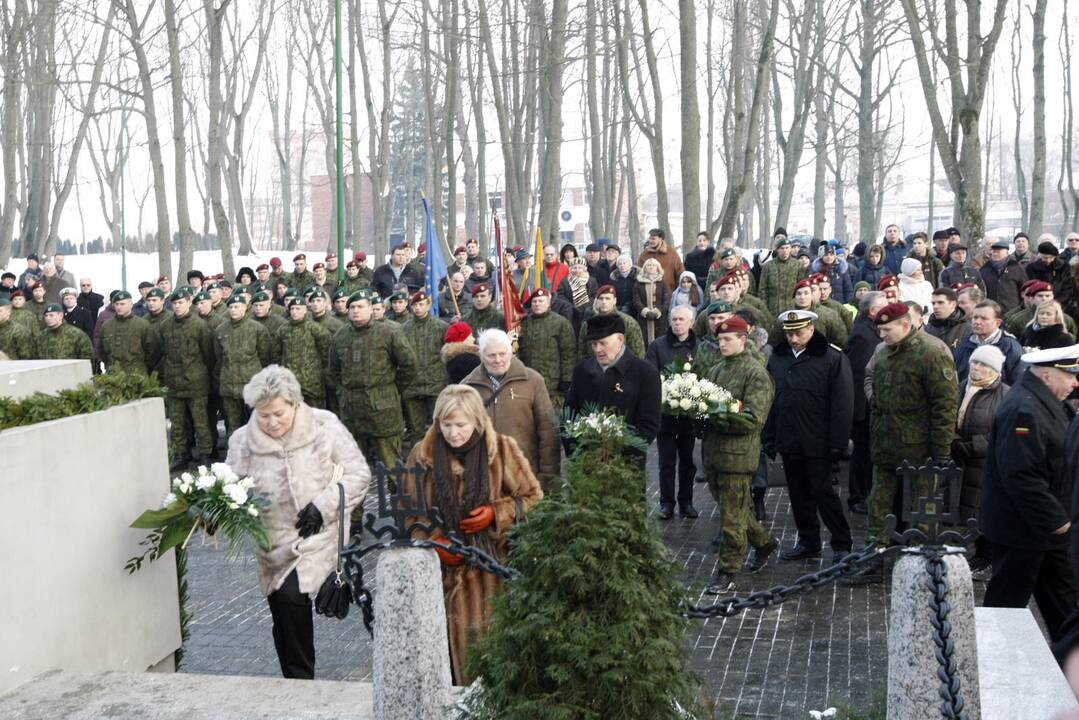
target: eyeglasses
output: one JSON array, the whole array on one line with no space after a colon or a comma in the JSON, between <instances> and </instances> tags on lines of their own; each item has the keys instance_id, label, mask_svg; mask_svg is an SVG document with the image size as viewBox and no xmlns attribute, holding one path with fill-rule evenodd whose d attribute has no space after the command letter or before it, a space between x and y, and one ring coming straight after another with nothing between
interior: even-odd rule
<instances>
[{"instance_id":1,"label":"eyeglasses","mask_svg":"<svg viewBox=\"0 0 1079 720\"><path fill-rule=\"evenodd\" d=\"M83 283L79 285L82 287L91 287L91 284L89 283Z\"/></svg>"}]
</instances>

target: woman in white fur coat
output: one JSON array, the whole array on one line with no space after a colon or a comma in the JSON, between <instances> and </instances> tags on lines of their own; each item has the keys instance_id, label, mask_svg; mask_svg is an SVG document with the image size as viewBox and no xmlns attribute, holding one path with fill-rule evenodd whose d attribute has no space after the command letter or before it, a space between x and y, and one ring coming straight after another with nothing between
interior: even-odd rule
<instances>
[{"instance_id":1,"label":"woman in white fur coat","mask_svg":"<svg viewBox=\"0 0 1079 720\"><path fill-rule=\"evenodd\" d=\"M905 302L914 301L924 308L923 315L932 307L932 299L933 285L924 278L921 262L916 258L908 257L901 262L901 272L898 278L898 287L901 300Z\"/></svg>"},{"instance_id":2,"label":"woman in white fur coat","mask_svg":"<svg viewBox=\"0 0 1079 720\"><path fill-rule=\"evenodd\" d=\"M345 491L346 517L364 499L370 480L369 467L350 433L334 414L304 404L299 382L289 369L271 364L255 375L243 390L245 403L253 409L250 420L230 437L227 462L239 476L251 476L256 482L256 491L268 495L269 505L263 515L273 547L267 552L257 552L259 585L268 602L273 620L273 638L284 678L313 679L315 662L311 595L316 594L327 576L335 569L337 562L339 490L332 481L335 464L343 467L341 482Z\"/></svg>"}]
</instances>

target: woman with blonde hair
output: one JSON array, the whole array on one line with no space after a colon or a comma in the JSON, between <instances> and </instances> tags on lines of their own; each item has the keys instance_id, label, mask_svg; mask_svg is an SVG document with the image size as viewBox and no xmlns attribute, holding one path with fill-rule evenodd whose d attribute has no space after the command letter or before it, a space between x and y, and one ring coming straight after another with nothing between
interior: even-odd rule
<instances>
[{"instance_id":1,"label":"woman with blonde hair","mask_svg":"<svg viewBox=\"0 0 1079 720\"><path fill-rule=\"evenodd\" d=\"M1036 349L1062 347L1076 343L1073 336L1066 331L1064 314L1061 304L1054 300L1049 300L1039 303L1030 322L1026 325L1021 342L1026 349Z\"/></svg>"},{"instance_id":2,"label":"woman with blonde hair","mask_svg":"<svg viewBox=\"0 0 1079 720\"><path fill-rule=\"evenodd\" d=\"M655 258L648 258L643 263L637 277L637 283L634 289L633 306L634 313L640 325L646 348L652 341L666 333L668 325L667 315L670 303L671 292L664 280L664 271L660 262Z\"/></svg>"},{"instance_id":3,"label":"woman with blonde hair","mask_svg":"<svg viewBox=\"0 0 1079 720\"><path fill-rule=\"evenodd\" d=\"M435 403L432 426L409 455L407 466L423 465L424 471L424 490L428 505L439 509L445 528L468 545L482 550L504 563L508 553L508 532L544 495L528 461L513 438L495 432L476 389L463 385L449 385L441 392ZM501 580L496 576L465 564L462 558L440 549L438 553L442 564L443 586L449 630L452 669L455 683L463 686L471 682L465 663L469 647L476 637L485 632L492 613L491 600L501 588ZM450 544L442 531L434 531L433 539L445 545ZM406 477L404 484L406 492L415 492L415 480Z\"/></svg>"}]
</instances>

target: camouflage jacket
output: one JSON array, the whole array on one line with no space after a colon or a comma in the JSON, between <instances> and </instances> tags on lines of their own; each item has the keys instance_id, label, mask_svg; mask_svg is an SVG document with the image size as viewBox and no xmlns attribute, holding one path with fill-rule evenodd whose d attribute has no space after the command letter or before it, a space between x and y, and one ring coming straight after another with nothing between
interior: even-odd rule
<instances>
[{"instance_id":1,"label":"camouflage jacket","mask_svg":"<svg viewBox=\"0 0 1079 720\"><path fill-rule=\"evenodd\" d=\"M299 382L304 396L321 399L325 397L324 373L327 367L332 337L326 328L306 318L302 321L290 320L279 325L273 334L274 354L276 362L292 371Z\"/></svg>"},{"instance_id":2,"label":"camouflage jacket","mask_svg":"<svg viewBox=\"0 0 1079 720\"><path fill-rule=\"evenodd\" d=\"M795 284L805 274L798 260L791 256L785 261L780 261L778 257L774 257L762 266L758 296L765 302L772 317L776 317L791 301Z\"/></svg>"},{"instance_id":3,"label":"camouflage jacket","mask_svg":"<svg viewBox=\"0 0 1079 720\"><path fill-rule=\"evenodd\" d=\"M830 297L826 301L822 301L822 305L834 311L843 323L846 330L846 335L849 335L853 325L854 316L850 313L842 303Z\"/></svg>"},{"instance_id":4,"label":"camouflage jacket","mask_svg":"<svg viewBox=\"0 0 1079 720\"><path fill-rule=\"evenodd\" d=\"M626 329L625 338L627 347L639 358L643 359L646 349L640 325L637 321L621 311L616 311L622 318ZM579 360L592 358L594 354L589 343L585 341L585 337L587 329L587 319L596 316L592 314L585 318L586 322L582 322L578 337L578 346L577 351Z\"/></svg>"},{"instance_id":5,"label":"camouflage jacket","mask_svg":"<svg viewBox=\"0 0 1079 720\"><path fill-rule=\"evenodd\" d=\"M332 312L328 311L321 316L315 316L313 312L308 314L308 319L319 325L325 329L331 337L347 325L347 323L339 318L335 317Z\"/></svg>"},{"instance_id":6,"label":"camouflage jacket","mask_svg":"<svg viewBox=\"0 0 1079 720\"><path fill-rule=\"evenodd\" d=\"M491 329L505 329L505 316L493 303L482 310L478 310L473 307L461 319L473 329L473 334L477 337L482 330Z\"/></svg>"},{"instance_id":7,"label":"camouflage jacket","mask_svg":"<svg viewBox=\"0 0 1079 720\"><path fill-rule=\"evenodd\" d=\"M100 339L101 357L107 372L123 372L141 375L148 375L155 371L161 358L161 344L160 337L153 327L144 319L130 315L126 317L115 316L104 323L101 330Z\"/></svg>"},{"instance_id":8,"label":"camouflage jacket","mask_svg":"<svg viewBox=\"0 0 1079 720\"><path fill-rule=\"evenodd\" d=\"M304 272L299 274L294 272L286 274L286 279L290 288L294 288L301 293L310 287L317 287L318 283L313 273L309 270L305 270Z\"/></svg>"},{"instance_id":9,"label":"camouflage jacket","mask_svg":"<svg viewBox=\"0 0 1079 720\"><path fill-rule=\"evenodd\" d=\"M38 317L34 313L25 306L21 308L13 308L11 320L24 327L33 338L42 327Z\"/></svg>"},{"instance_id":10,"label":"camouflage jacket","mask_svg":"<svg viewBox=\"0 0 1079 720\"><path fill-rule=\"evenodd\" d=\"M93 361L94 355L93 347L87 334L74 326L67 323L63 323L57 328L44 328L34 337L34 356L38 359L44 360L57 359L84 359Z\"/></svg>"},{"instance_id":11,"label":"camouflage jacket","mask_svg":"<svg viewBox=\"0 0 1079 720\"><path fill-rule=\"evenodd\" d=\"M24 326L15 321L13 317L0 324L0 352L7 356L8 360L28 360L34 358L33 336Z\"/></svg>"},{"instance_id":12,"label":"camouflage jacket","mask_svg":"<svg viewBox=\"0 0 1079 720\"><path fill-rule=\"evenodd\" d=\"M252 313L249 317L254 321L263 326L267 331L271 338L275 337L278 330L289 323L289 318L282 314L276 314L271 311L264 317L257 317Z\"/></svg>"},{"instance_id":13,"label":"camouflage jacket","mask_svg":"<svg viewBox=\"0 0 1079 720\"><path fill-rule=\"evenodd\" d=\"M219 392L222 397L235 398L242 397L244 386L264 367L272 363L273 353L271 339L266 329L258 323L245 317L238 321L229 320L218 327L214 333L215 373L219 383Z\"/></svg>"},{"instance_id":14,"label":"camouflage jacket","mask_svg":"<svg viewBox=\"0 0 1079 720\"><path fill-rule=\"evenodd\" d=\"M171 313L168 311L163 309L159 314L155 315L148 312L143 318L152 326L150 327L158 328L161 323L171 317Z\"/></svg>"},{"instance_id":15,"label":"camouflage jacket","mask_svg":"<svg viewBox=\"0 0 1079 720\"><path fill-rule=\"evenodd\" d=\"M519 336L519 347L518 356L522 363L536 371L543 377L549 393L559 391L562 384L566 388L572 379L573 370L577 357L577 344L574 336L572 324L564 317L550 310L542 315L529 315L522 321Z\"/></svg>"},{"instance_id":16,"label":"camouflage jacket","mask_svg":"<svg viewBox=\"0 0 1079 720\"><path fill-rule=\"evenodd\" d=\"M416 358L403 333L386 322L371 322L359 328L350 324L333 336L329 355L328 380L330 386L337 389L342 419L351 427L364 426L370 429L366 434L376 437L387 437L401 434L404 429L400 389L406 388L413 382L416 371Z\"/></svg>"},{"instance_id":17,"label":"camouflage jacket","mask_svg":"<svg viewBox=\"0 0 1079 720\"><path fill-rule=\"evenodd\" d=\"M774 396L774 387L770 376L764 365L748 350L734 356L722 358L708 370L707 378L729 392L735 399L744 402L743 412L748 414L754 421L754 428L750 430L730 430L719 427L712 427L707 430L702 441L702 458L706 469L710 472L737 474L751 474L756 471L760 460L761 433L769 414ZM700 357L698 353L698 366L700 370Z\"/></svg>"},{"instance_id":18,"label":"camouflage jacket","mask_svg":"<svg viewBox=\"0 0 1079 720\"><path fill-rule=\"evenodd\" d=\"M958 408L958 383L953 358L947 350L928 340L923 333L912 331L906 338L892 346L883 346L877 354L872 378L871 419L871 454L874 465L895 469L905 459L919 465L929 457L948 457L950 453Z\"/></svg>"},{"instance_id":19,"label":"camouflage jacket","mask_svg":"<svg viewBox=\"0 0 1079 720\"><path fill-rule=\"evenodd\" d=\"M448 324L428 313L424 318L411 317L402 325L402 330L416 358L416 371L414 380L403 392L403 398L426 397L436 397L449 382L448 376L440 354Z\"/></svg>"},{"instance_id":20,"label":"camouflage jacket","mask_svg":"<svg viewBox=\"0 0 1079 720\"><path fill-rule=\"evenodd\" d=\"M373 279L373 271L365 266L360 268L359 275L355 278L351 278L346 275L339 288L344 288L350 295L358 290L371 286Z\"/></svg>"},{"instance_id":21,"label":"camouflage jacket","mask_svg":"<svg viewBox=\"0 0 1079 720\"><path fill-rule=\"evenodd\" d=\"M212 333L208 323L192 311L181 318L171 315L156 326L161 340L162 360L160 367L162 383L169 388L171 396L182 398L208 395L211 391L211 371L214 365L214 357Z\"/></svg>"}]
</instances>

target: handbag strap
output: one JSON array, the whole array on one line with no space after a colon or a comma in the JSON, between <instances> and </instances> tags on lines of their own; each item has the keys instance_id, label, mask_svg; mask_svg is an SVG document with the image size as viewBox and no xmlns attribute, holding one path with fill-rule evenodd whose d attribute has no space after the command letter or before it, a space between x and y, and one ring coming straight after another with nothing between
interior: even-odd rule
<instances>
[{"instance_id":1,"label":"handbag strap","mask_svg":"<svg viewBox=\"0 0 1079 720\"><path fill-rule=\"evenodd\" d=\"M506 382L502 382L497 389L493 390L492 395L483 402L484 409L490 407L497 399L499 395L506 386Z\"/></svg>"},{"instance_id":2,"label":"handbag strap","mask_svg":"<svg viewBox=\"0 0 1079 720\"><path fill-rule=\"evenodd\" d=\"M339 464L335 464L333 470L332 482L336 483L339 491L338 524L338 543L337 570L339 574L343 566L343 561L341 553L343 549L345 541L345 490L343 485L340 481L343 475L343 466Z\"/></svg>"}]
</instances>

